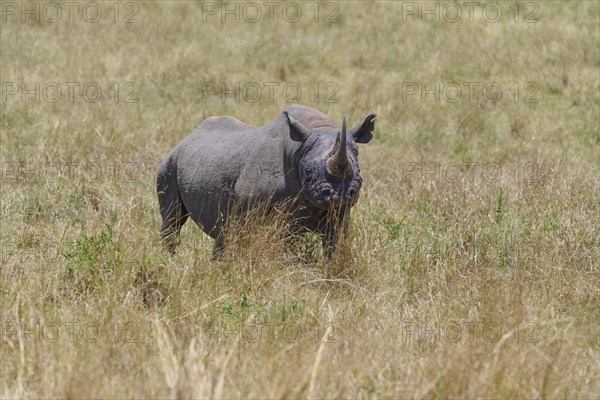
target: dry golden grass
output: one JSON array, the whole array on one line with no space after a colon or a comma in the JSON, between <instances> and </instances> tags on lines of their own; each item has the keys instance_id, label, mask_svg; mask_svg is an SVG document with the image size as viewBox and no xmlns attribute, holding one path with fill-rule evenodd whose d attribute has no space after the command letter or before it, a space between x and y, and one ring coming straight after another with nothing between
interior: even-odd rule
<instances>
[{"instance_id":1,"label":"dry golden grass","mask_svg":"<svg viewBox=\"0 0 600 400\"><path fill-rule=\"evenodd\" d=\"M20 22L2 10L0 68L3 96L12 89L3 83L97 82L109 97L91 104L77 90L74 101L21 100L20 93L1 99L2 222L0 397L141 398L594 398L600 393L600 291L599 106L600 31L598 2L539 2L539 23L514 23L509 16L511 2L500 2L506 17L494 24L477 17L473 22L420 22L418 15L404 22L401 2L339 2L338 23L315 23L308 17L294 25L277 16L273 23L221 22L217 15L204 22L200 2L137 2L139 23L125 24L126 3L120 3L119 23L112 23L112 2L101 2L104 17L95 25L76 15L74 22ZM353 216L347 252L331 264L323 263L319 242L310 235L289 244L280 240L283 225L241 224L236 243L222 262L210 262L212 241L191 223L185 224L177 256L170 258L157 242L160 220L155 190L155 172L164 155L206 116L229 114L255 126L269 122L288 104L279 91L254 103L210 96L203 102L201 89L204 83L297 82L306 93L300 102L317 107L338 122L345 113L351 125L371 112L379 114L374 141L359 148L364 186ZM403 101L402 82L453 82L497 82L505 92L500 102L420 102L418 94ZM139 103L125 103L127 82L137 83ZM535 83L537 103L524 103L526 82ZM323 103L329 81L337 84L336 103ZM112 101L111 82L120 82L119 103ZM520 101L513 102L509 86L520 83ZM316 81L320 87L319 103L307 94ZM302 10L309 16L312 3L302 3ZM330 9L321 1L321 19Z\"/></svg>"}]
</instances>

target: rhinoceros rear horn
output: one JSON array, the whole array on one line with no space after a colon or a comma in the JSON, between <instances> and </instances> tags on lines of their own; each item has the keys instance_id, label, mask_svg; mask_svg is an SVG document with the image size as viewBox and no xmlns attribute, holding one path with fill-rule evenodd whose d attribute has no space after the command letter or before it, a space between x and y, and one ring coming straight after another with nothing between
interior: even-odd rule
<instances>
[{"instance_id":1,"label":"rhinoceros rear horn","mask_svg":"<svg viewBox=\"0 0 600 400\"><path fill-rule=\"evenodd\" d=\"M328 168L330 173L335 176L343 176L346 168L348 164L347 149L347 142L346 119L344 115L342 126L342 131L338 133L334 147L334 153L329 160L328 164Z\"/></svg>"}]
</instances>

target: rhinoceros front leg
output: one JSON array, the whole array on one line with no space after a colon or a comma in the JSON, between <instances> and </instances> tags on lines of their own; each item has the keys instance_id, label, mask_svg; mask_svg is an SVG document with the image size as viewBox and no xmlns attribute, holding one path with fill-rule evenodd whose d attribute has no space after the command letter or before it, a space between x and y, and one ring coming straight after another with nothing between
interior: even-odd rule
<instances>
[{"instance_id":1,"label":"rhinoceros front leg","mask_svg":"<svg viewBox=\"0 0 600 400\"><path fill-rule=\"evenodd\" d=\"M329 212L322 226L321 230L321 234L323 247L327 260L330 260L338 247L338 243L341 238L346 236L350 220L350 211L347 207L342 209Z\"/></svg>"},{"instance_id":2,"label":"rhinoceros front leg","mask_svg":"<svg viewBox=\"0 0 600 400\"><path fill-rule=\"evenodd\" d=\"M225 252L226 246L226 241L228 234L228 228L227 221L229 213L229 208L224 207L223 210L218 212L218 217L210 234L214 238L214 242L211 261L217 261L221 260Z\"/></svg>"}]
</instances>

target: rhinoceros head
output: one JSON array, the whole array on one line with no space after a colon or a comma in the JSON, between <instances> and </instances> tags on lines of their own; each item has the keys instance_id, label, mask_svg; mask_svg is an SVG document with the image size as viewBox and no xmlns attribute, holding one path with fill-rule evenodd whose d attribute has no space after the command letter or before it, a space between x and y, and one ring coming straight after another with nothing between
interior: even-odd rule
<instances>
[{"instance_id":1,"label":"rhinoceros head","mask_svg":"<svg viewBox=\"0 0 600 400\"><path fill-rule=\"evenodd\" d=\"M361 123L349 131L346 131L346 120L344 116L341 130L330 126L310 129L285 112L290 124L290 136L292 140L302 142L299 152L299 159L298 164L300 184L305 195L312 204L321 209L328 209L342 205L352 206L356 203L362 183L359 166L357 143L367 143L371 140L374 127L375 114L371 114Z\"/></svg>"}]
</instances>

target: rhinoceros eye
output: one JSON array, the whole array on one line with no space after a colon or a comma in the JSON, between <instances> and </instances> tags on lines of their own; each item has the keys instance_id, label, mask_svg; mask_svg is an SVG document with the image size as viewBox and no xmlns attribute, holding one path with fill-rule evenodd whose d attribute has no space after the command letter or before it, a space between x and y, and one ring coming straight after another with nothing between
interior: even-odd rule
<instances>
[{"instance_id":1,"label":"rhinoceros eye","mask_svg":"<svg viewBox=\"0 0 600 400\"><path fill-rule=\"evenodd\" d=\"M305 168L304 172L306 173L304 174L308 176L312 174L312 168Z\"/></svg>"}]
</instances>

